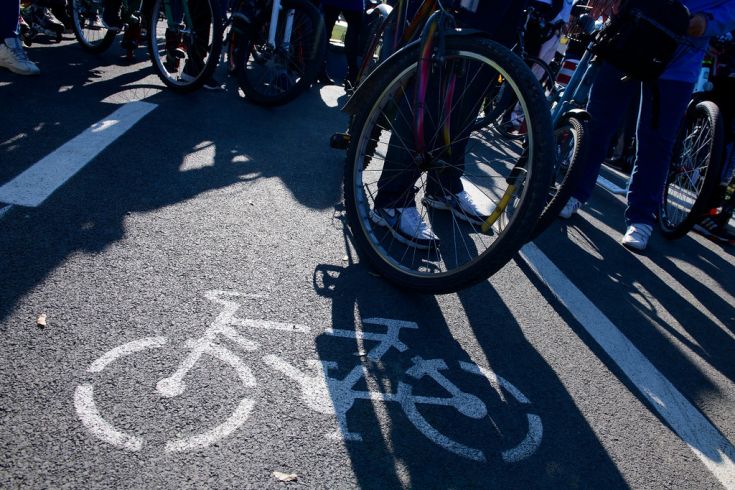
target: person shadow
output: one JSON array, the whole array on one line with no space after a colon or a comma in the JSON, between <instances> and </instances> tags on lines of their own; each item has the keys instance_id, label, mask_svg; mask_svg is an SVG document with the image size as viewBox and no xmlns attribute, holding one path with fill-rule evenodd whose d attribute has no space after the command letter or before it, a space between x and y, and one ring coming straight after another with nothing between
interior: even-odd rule
<instances>
[{"instance_id":1,"label":"person shadow","mask_svg":"<svg viewBox=\"0 0 735 490\"><path fill-rule=\"evenodd\" d=\"M314 271L313 286L318 295L331 299L333 327L317 337L315 343L340 430L339 436L346 446L358 485L362 488L434 487L625 487L623 478L553 369L527 338L517 318L488 280L454 295L438 296L422 295L399 289L373 274L364 264L357 263L349 232L345 227L346 266L319 264Z\"/></svg>"}]
</instances>

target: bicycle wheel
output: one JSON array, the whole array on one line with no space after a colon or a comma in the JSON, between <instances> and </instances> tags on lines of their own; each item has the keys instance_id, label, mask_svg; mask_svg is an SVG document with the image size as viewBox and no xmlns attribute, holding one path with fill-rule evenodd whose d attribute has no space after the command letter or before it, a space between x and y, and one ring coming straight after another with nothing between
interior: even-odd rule
<instances>
[{"instance_id":1,"label":"bicycle wheel","mask_svg":"<svg viewBox=\"0 0 735 490\"><path fill-rule=\"evenodd\" d=\"M522 60L505 48L492 41L452 36L446 38L445 57L435 63L428 88L425 124L426 153L418 155L414 148L414 91L419 45L410 45L396 53L376 70L361 96L368 102L355 118L345 171L344 193L348 222L359 253L385 278L401 286L429 293L453 292L483 280L501 268L528 239L544 204L546 192L553 168L554 144L549 110L539 84ZM502 76L519 101L528 124L527 157L522 159L523 146L498 137L493 133L471 130L483 100L497 76ZM407 207L416 205L423 218L429 222L437 238L421 250L402 241L393 228L376 218L388 190L402 189L396 199ZM483 221L479 224L460 209L439 210L433 200L438 187L444 191L445 186L454 188L453 194L464 192L484 206Z\"/></svg>"},{"instance_id":2,"label":"bicycle wheel","mask_svg":"<svg viewBox=\"0 0 735 490\"><path fill-rule=\"evenodd\" d=\"M218 64L222 40L222 24L219 0L154 0L150 11L148 36L148 49L155 72L166 86L177 92L184 93L198 89L211 77Z\"/></svg>"},{"instance_id":3,"label":"bicycle wheel","mask_svg":"<svg viewBox=\"0 0 735 490\"><path fill-rule=\"evenodd\" d=\"M588 145L588 141L585 137L588 131L588 123L572 116L561 121L554 131L556 146L556 163L551 185L549 186L545 206L536 224L530 240L537 238L558 216L561 210L570 197L573 189L572 184L582 168L581 162L585 162Z\"/></svg>"},{"instance_id":4,"label":"bicycle wheel","mask_svg":"<svg viewBox=\"0 0 735 490\"><path fill-rule=\"evenodd\" d=\"M724 135L723 122L718 106L709 100L698 103L686 117L683 129L675 147L674 156L672 160L659 211L659 224L663 236L669 239L676 239L685 235L707 210L710 196L718 184L720 177L721 158L723 154Z\"/></svg>"},{"instance_id":5,"label":"bicycle wheel","mask_svg":"<svg viewBox=\"0 0 735 490\"><path fill-rule=\"evenodd\" d=\"M76 38L84 50L94 53L101 53L108 49L114 40L116 33L107 29L102 22L102 16L104 8L104 0L71 0L73 29Z\"/></svg>"},{"instance_id":6,"label":"bicycle wheel","mask_svg":"<svg viewBox=\"0 0 735 490\"><path fill-rule=\"evenodd\" d=\"M323 19L316 7L305 0L282 0L275 37L276 41L275 47L269 42L270 18L268 10L268 19L256 28L251 36L238 35L235 50L235 71L239 85L248 100L259 105L272 106L284 104L292 100L306 90L315 80L325 56L327 42ZM286 32L287 26L292 26L290 36Z\"/></svg>"}]
</instances>

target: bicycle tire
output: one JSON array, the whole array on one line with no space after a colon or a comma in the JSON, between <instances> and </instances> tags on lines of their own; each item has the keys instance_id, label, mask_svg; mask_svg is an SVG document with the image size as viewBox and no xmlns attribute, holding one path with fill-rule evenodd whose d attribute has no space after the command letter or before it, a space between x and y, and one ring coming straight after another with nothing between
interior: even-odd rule
<instances>
[{"instance_id":1,"label":"bicycle tire","mask_svg":"<svg viewBox=\"0 0 735 490\"><path fill-rule=\"evenodd\" d=\"M102 25L101 20L104 7L104 2L100 0L72 0L72 22L74 34L81 47L90 53L99 54L107 50L111 45L117 33L109 30ZM96 32L100 35L91 35Z\"/></svg>"},{"instance_id":2,"label":"bicycle tire","mask_svg":"<svg viewBox=\"0 0 735 490\"><path fill-rule=\"evenodd\" d=\"M662 235L668 239L678 239L687 234L709 208L710 197L719 183L721 170L721 159L724 149L724 123L718 106L713 101L703 101L698 103L688 112L682 129L675 145L675 149L659 209L659 225ZM701 136L703 130L708 132ZM702 141L707 137L710 141Z\"/></svg>"},{"instance_id":3,"label":"bicycle tire","mask_svg":"<svg viewBox=\"0 0 735 490\"><path fill-rule=\"evenodd\" d=\"M189 93L202 87L212 76L218 64L222 45L222 19L219 0L188 0L188 5L191 24L202 22L197 25L188 25L182 7L181 0L152 0L148 22L147 45L154 70L163 83L174 92ZM176 18L182 18L179 23Z\"/></svg>"},{"instance_id":4,"label":"bicycle tire","mask_svg":"<svg viewBox=\"0 0 735 490\"><path fill-rule=\"evenodd\" d=\"M393 97L392 90L405 96L404 83L408 84L416 72L419 46L415 44L407 46L393 55L373 73L363 95L369 101L356 116L350 132L352 136L345 168L344 193L347 219L359 255L387 280L399 286L425 293L447 293L454 292L484 280L503 267L529 238L545 202L546 193L553 169L554 144L550 113L540 86L522 60L506 48L492 41L480 38L448 36L446 40L445 54L437 75L441 81L441 69L449 62L471 67L471 62L482 63L477 69L467 68L465 73L474 73L484 66L504 75L510 86L522 93L521 102L529 118L529 156L524 166L488 158L482 172L463 172L463 184L466 189L492 193L497 200L498 213L490 216L495 218L492 234L483 233L475 226L467 235L475 252L468 247L463 233L468 228L461 228L453 213L432 214L431 219L436 232L439 225L446 231L446 221L438 221L448 215L451 223L445 236L455 241L444 255L419 257L415 266L401 262L405 257L398 259L389 253L396 242L388 237L388 245L380 241L391 235L371 221L373 190L363 184L367 170L378 173L381 160L364 153L382 145L371 144L371 139L390 133L379 124L390 125L390 119L399 115L383 112ZM466 129L471 128L476 115L471 113L466 122ZM472 138L478 140L487 136L473 131ZM464 167L473 169L479 164L474 160ZM478 253L476 239L485 249ZM467 260L460 260L459 253L468 254ZM491 237L492 243L486 245L484 237ZM412 261L417 258L414 248ZM464 156L473 154L468 150Z\"/></svg>"},{"instance_id":5,"label":"bicycle tire","mask_svg":"<svg viewBox=\"0 0 735 490\"><path fill-rule=\"evenodd\" d=\"M249 101L262 106L279 106L291 101L309 88L315 81L326 54L327 41L323 19L317 8L305 0L283 0L276 37L282 39L283 18L290 9L294 11L292 35L289 46L279 45L273 49L267 45L270 20L270 10L266 11L267 17L253 32L251 36L242 34L237 36L235 51L235 73L240 87Z\"/></svg>"},{"instance_id":6,"label":"bicycle tire","mask_svg":"<svg viewBox=\"0 0 735 490\"><path fill-rule=\"evenodd\" d=\"M571 196L573 189L573 184L580 172L587 157L587 152L589 148L589 141L586 137L589 131L589 125L587 121L573 117L563 118L554 131L557 153L557 159L554 172L547 196L546 205L540 215L529 241L534 240L550 226ZM561 145L567 141L570 137L574 142L572 147L566 153Z\"/></svg>"}]
</instances>

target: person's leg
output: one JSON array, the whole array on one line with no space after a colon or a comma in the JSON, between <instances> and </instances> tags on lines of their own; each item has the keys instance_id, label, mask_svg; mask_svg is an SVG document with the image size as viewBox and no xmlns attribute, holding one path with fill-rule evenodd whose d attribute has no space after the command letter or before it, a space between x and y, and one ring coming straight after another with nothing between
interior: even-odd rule
<instances>
[{"instance_id":1,"label":"person's leg","mask_svg":"<svg viewBox=\"0 0 735 490\"><path fill-rule=\"evenodd\" d=\"M363 19L363 11L355 11L343 10L342 13L348 25L345 37L345 52L347 60L347 83L354 87L358 70L358 58L360 54L360 38Z\"/></svg>"},{"instance_id":2,"label":"person's leg","mask_svg":"<svg viewBox=\"0 0 735 490\"><path fill-rule=\"evenodd\" d=\"M580 202L585 203L590 199L603 161L607 153L612 140L627 114L624 109L629 106L632 99L640 96L641 86L640 82L630 81L621 81L622 73L607 63L603 63L591 88L587 110L591 117L589 125L587 159L582 164L581 172L575 181L572 196Z\"/></svg>"},{"instance_id":3,"label":"person's leg","mask_svg":"<svg viewBox=\"0 0 735 490\"><path fill-rule=\"evenodd\" d=\"M20 0L16 1L10 0L0 1L0 40L2 40L17 36L18 26L18 22L20 14Z\"/></svg>"},{"instance_id":4,"label":"person's leg","mask_svg":"<svg viewBox=\"0 0 735 490\"><path fill-rule=\"evenodd\" d=\"M626 225L636 223L653 225L665 184L676 136L690 99L693 87L691 83L667 80L658 80L660 100L657 105L654 101L654 92L648 83L644 87L641 108L637 131L638 148L628 195L628 206L625 213ZM659 108L658 114L653 113L656 104Z\"/></svg>"},{"instance_id":5,"label":"person's leg","mask_svg":"<svg viewBox=\"0 0 735 490\"><path fill-rule=\"evenodd\" d=\"M330 41L332 31L339 15L339 9L329 5L322 5L321 9L325 24L325 30L327 38L327 44L329 47L329 39ZM325 59L322 64L317 80L322 84L327 85L332 85L334 82L329 75L327 68L327 60Z\"/></svg>"},{"instance_id":6,"label":"person's leg","mask_svg":"<svg viewBox=\"0 0 735 490\"><path fill-rule=\"evenodd\" d=\"M41 72L36 65L28 59L18 36L18 27L20 11L20 2L12 0L0 0L0 67L6 68L17 74L26 75L37 75Z\"/></svg>"}]
</instances>

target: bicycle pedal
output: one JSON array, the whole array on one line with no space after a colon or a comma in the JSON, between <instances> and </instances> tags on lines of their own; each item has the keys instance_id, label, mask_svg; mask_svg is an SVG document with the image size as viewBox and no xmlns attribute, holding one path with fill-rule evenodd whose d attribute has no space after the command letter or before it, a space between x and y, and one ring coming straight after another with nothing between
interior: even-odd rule
<instances>
[{"instance_id":1,"label":"bicycle pedal","mask_svg":"<svg viewBox=\"0 0 735 490\"><path fill-rule=\"evenodd\" d=\"M330 147L334 149L345 150L347 149L351 140L351 135L348 133L334 133L330 138Z\"/></svg>"}]
</instances>

